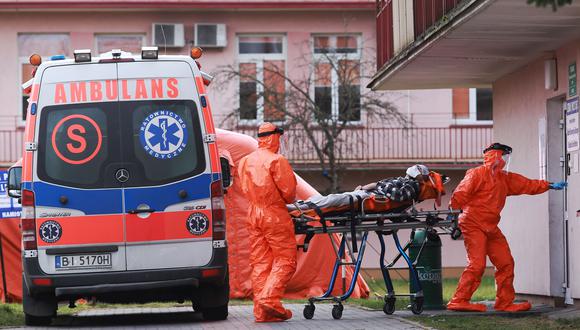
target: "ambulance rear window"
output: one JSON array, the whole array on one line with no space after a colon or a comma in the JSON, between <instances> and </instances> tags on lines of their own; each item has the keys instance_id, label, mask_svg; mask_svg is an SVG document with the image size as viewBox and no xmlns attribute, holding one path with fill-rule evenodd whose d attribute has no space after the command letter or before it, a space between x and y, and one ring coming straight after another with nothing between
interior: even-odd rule
<instances>
[{"instance_id":1,"label":"ambulance rear window","mask_svg":"<svg viewBox=\"0 0 580 330\"><path fill-rule=\"evenodd\" d=\"M40 133L38 152L38 176L45 181L70 186L88 188L100 188L107 186L104 172L107 165L112 162L120 162L120 147L118 135L113 132L118 132L118 112L116 103L91 103L93 104L63 105L45 107L42 111L40 126ZM108 181L114 183L112 179Z\"/></svg>"},{"instance_id":2,"label":"ambulance rear window","mask_svg":"<svg viewBox=\"0 0 580 330\"><path fill-rule=\"evenodd\" d=\"M146 101L114 102L50 106L43 108L40 120L38 166L38 175L41 180L72 187L91 189L121 187L149 186L170 183L202 173L206 168L205 154L201 126L195 102L188 100L148 100ZM121 167L129 171L129 179L122 184L116 178L116 173Z\"/></svg>"},{"instance_id":3,"label":"ambulance rear window","mask_svg":"<svg viewBox=\"0 0 580 330\"><path fill-rule=\"evenodd\" d=\"M128 128L122 130L122 140L126 147L123 155L125 162L136 165L132 171L134 179L127 182L127 186L143 186L167 183L202 173L206 165L202 133L196 105L192 100L149 100L148 101L126 102L121 102L121 120Z\"/></svg>"}]
</instances>

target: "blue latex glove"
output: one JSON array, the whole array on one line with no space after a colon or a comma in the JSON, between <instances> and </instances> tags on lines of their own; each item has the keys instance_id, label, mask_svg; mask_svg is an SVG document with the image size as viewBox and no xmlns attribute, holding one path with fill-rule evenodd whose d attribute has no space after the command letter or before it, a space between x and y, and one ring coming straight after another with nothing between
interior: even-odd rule
<instances>
[{"instance_id":1,"label":"blue latex glove","mask_svg":"<svg viewBox=\"0 0 580 330\"><path fill-rule=\"evenodd\" d=\"M559 190L561 190L568 186L567 182L563 181L560 182L554 183L550 183L549 186L550 189Z\"/></svg>"}]
</instances>

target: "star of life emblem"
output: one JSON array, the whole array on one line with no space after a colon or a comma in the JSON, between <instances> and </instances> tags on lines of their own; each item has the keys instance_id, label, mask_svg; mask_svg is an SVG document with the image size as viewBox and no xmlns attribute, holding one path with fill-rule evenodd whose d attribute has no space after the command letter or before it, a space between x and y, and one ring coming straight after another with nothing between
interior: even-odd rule
<instances>
[{"instance_id":1,"label":"star of life emblem","mask_svg":"<svg viewBox=\"0 0 580 330\"><path fill-rule=\"evenodd\" d=\"M59 223L55 221L50 220L42 223L39 228L39 235L42 240L47 243L55 243L61 238L62 234L62 228Z\"/></svg>"},{"instance_id":2,"label":"star of life emblem","mask_svg":"<svg viewBox=\"0 0 580 330\"><path fill-rule=\"evenodd\" d=\"M205 214L197 212L198 213L192 213L187 219L186 224L187 228L191 234L197 235L201 235L207 232L209 228L209 219Z\"/></svg>"},{"instance_id":3,"label":"star of life emblem","mask_svg":"<svg viewBox=\"0 0 580 330\"><path fill-rule=\"evenodd\" d=\"M145 118L140 127L140 140L143 147L150 156L160 159L170 159L178 156L184 150L187 145L187 139L188 135L186 123L180 116L173 112L166 110L160 110L152 113Z\"/></svg>"}]
</instances>

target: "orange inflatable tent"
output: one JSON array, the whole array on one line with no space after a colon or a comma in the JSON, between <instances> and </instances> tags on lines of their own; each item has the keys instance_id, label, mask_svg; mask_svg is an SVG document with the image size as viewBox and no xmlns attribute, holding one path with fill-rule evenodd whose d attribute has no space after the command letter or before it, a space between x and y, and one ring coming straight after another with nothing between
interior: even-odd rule
<instances>
[{"instance_id":1,"label":"orange inflatable tent","mask_svg":"<svg viewBox=\"0 0 580 330\"><path fill-rule=\"evenodd\" d=\"M22 298L22 267L21 262L20 239L21 241L19 226L20 219L16 218L0 219L0 248L1 252L0 259L0 273L0 302L20 302Z\"/></svg>"},{"instance_id":2,"label":"orange inflatable tent","mask_svg":"<svg viewBox=\"0 0 580 330\"><path fill-rule=\"evenodd\" d=\"M235 298L251 298L251 288L249 258L250 246L249 241L247 217L248 203L241 192L237 175L237 170L232 170L233 184L228 190L225 197L226 211L228 251L230 278L230 297ZM297 269L287 288L285 298L302 298L321 295L327 288L335 260L333 248L328 235L318 235L312 239L307 254L299 250L298 255ZM239 133L217 129L217 136L218 148L221 154L230 160L230 164L235 168L240 160L246 155L257 149L257 141L251 137ZM304 199L319 193L298 176L297 198ZM367 297L369 290L363 279L359 277L352 297ZM353 276L353 267L347 267L347 284ZM342 294L342 287L337 285L333 294ZM296 236L297 244L302 244L303 237ZM339 243L338 237L334 237L337 244Z\"/></svg>"}]
</instances>

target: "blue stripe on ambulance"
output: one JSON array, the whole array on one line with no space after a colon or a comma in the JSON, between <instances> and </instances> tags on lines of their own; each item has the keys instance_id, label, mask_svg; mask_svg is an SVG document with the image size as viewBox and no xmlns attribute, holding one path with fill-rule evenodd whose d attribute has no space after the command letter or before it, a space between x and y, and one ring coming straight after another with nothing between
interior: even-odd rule
<instances>
[{"instance_id":1,"label":"blue stripe on ambulance","mask_svg":"<svg viewBox=\"0 0 580 330\"><path fill-rule=\"evenodd\" d=\"M182 181L162 186L141 187L129 188L125 188L125 202L127 210L134 209L145 201L153 210L161 211L169 206L187 201L210 198L210 187L212 176L211 174L201 174L201 175ZM187 198L180 198L179 193L182 189L187 192Z\"/></svg>"}]
</instances>

